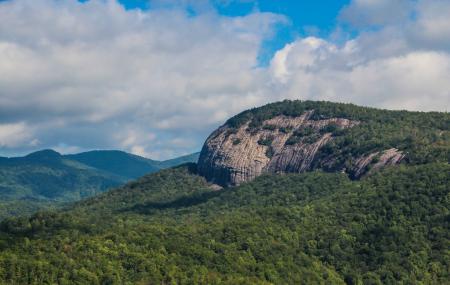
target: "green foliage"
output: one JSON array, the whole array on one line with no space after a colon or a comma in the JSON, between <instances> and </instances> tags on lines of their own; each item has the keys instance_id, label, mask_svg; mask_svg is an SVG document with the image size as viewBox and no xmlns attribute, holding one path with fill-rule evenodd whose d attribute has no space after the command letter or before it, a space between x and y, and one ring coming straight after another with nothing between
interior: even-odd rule
<instances>
[{"instance_id":1,"label":"green foliage","mask_svg":"<svg viewBox=\"0 0 450 285\"><path fill-rule=\"evenodd\" d=\"M446 284L450 278L450 238L449 233L450 201L450 118L448 113L427 113L379 110L329 102L284 101L244 112L228 120L229 135L234 134L239 126L249 123L250 132L265 128L263 122L278 115L297 116L313 110L310 119L346 118L360 122L357 126L343 131L332 124L320 130L304 128L293 133L287 143L312 143L325 133L331 133L334 139L320 149L313 162L313 169L324 169L333 173L315 171L303 174L265 175L241 186L217 191L196 173L196 164L191 164L147 175L122 187L76 203L61 210L37 213L29 217L9 218L0 223L0 284ZM42 197L59 198L61 186L70 185L80 187L76 195L83 197L95 192L87 183L104 181L88 176L93 167L47 152L27 158L35 162L27 169L8 164L8 172L0 172L0 192L3 197L22 195L17 205L28 204L30 213ZM405 164L388 168L359 180L350 180L348 176L337 171L349 166L356 157L391 148L398 148L406 155ZM272 138L266 137L257 142L267 147L266 156L273 156ZM5 201L2 213L8 214L15 205ZM39 193L39 199L28 201L30 193ZM77 168L77 176L68 170ZM292 133L288 128L279 132ZM95 172L103 178L104 172Z\"/></svg>"},{"instance_id":2,"label":"green foliage","mask_svg":"<svg viewBox=\"0 0 450 285\"><path fill-rule=\"evenodd\" d=\"M360 122L357 126L346 129L340 129L335 124L331 124L318 131L306 128L296 131L285 144L295 144L301 141L305 143L312 143L318 140L318 134L331 133L334 139L329 142L327 147L319 149L312 166L313 169L322 169L328 171L335 171L343 169L358 157L372 153L396 147L406 155L405 162L412 164L422 164L434 162L450 162L450 113L393 111L356 106L351 104L344 104L327 102L305 101L285 101L274 103L242 112L227 121L228 126L236 128L250 121L250 130L258 130L264 121L279 115L297 117L308 111L312 112L310 120L320 120L332 118L343 118Z\"/></svg>"},{"instance_id":3,"label":"green foliage","mask_svg":"<svg viewBox=\"0 0 450 285\"><path fill-rule=\"evenodd\" d=\"M272 143L274 138L270 136L266 136L268 137L263 137L258 140L258 144L261 145L266 146L270 146Z\"/></svg>"},{"instance_id":4,"label":"green foliage","mask_svg":"<svg viewBox=\"0 0 450 285\"><path fill-rule=\"evenodd\" d=\"M135 179L144 175L147 174L156 172L160 170L180 165L185 163L196 162L198 161L199 153L195 153L168 160L162 161L151 160L146 158L121 151L111 150L93 151L70 155L65 155L64 157L71 160L77 161L84 164L99 170L122 177L126 180Z\"/></svg>"},{"instance_id":5,"label":"green foliage","mask_svg":"<svg viewBox=\"0 0 450 285\"><path fill-rule=\"evenodd\" d=\"M286 134L291 132L292 131L292 127L280 127L279 130L280 132L285 133L286 133Z\"/></svg>"},{"instance_id":6,"label":"green foliage","mask_svg":"<svg viewBox=\"0 0 450 285\"><path fill-rule=\"evenodd\" d=\"M275 153L275 152L272 146L269 146L266 151L265 154L268 158L272 158Z\"/></svg>"},{"instance_id":7,"label":"green foliage","mask_svg":"<svg viewBox=\"0 0 450 285\"><path fill-rule=\"evenodd\" d=\"M336 124L332 123L324 127L325 128L320 129L320 133L322 134L329 133L335 134L339 129L339 128Z\"/></svg>"},{"instance_id":8,"label":"green foliage","mask_svg":"<svg viewBox=\"0 0 450 285\"><path fill-rule=\"evenodd\" d=\"M287 145L292 145L296 144L300 142L308 143L312 143L316 142L319 138L318 136L318 132L313 128L308 126L301 128L295 130L285 143Z\"/></svg>"},{"instance_id":9,"label":"green foliage","mask_svg":"<svg viewBox=\"0 0 450 285\"><path fill-rule=\"evenodd\" d=\"M305 127L301 128L300 128L294 131L293 135L299 137L309 136L317 132L312 127L308 126Z\"/></svg>"},{"instance_id":10,"label":"green foliage","mask_svg":"<svg viewBox=\"0 0 450 285\"><path fill-rule=\"evenodd\" d=\"M149 173L155 172L160 169L157 165L158 162L124 152L110 150L112 151L92 151L71 155L67 155L66 158L82 163L91 167L129 179L134 179Z\"/></svg>"},{"instance_id":11,"label":"green foliage","mask_svg":"<svg viewBox=\"0 0 450 285\"><path fill-rule=\"evenodd\" d=\"M92 196L123 184L127 181L158 170L198 159L198 153L166 161L153 161L133 155L118 151L96 151L64 156L52 150L43 150L24 157L10 158L0 158L0 220L6 217L31 214L40 209L48 209L64 206L66 202L71 202Z\"/></svg>"},{"instance_id":12,"label":"green foliage","mask_svg":"<svg viewBox=\"0 0 450 285\"><path fill-rule=\"evenodd\" d=\"M233 140L233 145L237 145L241 143L241 139L237 138Z\"/></svg>"},{"instance_id":13,"label":"green foliage","mask_svg":"<svg viewBox=\"0 0 450 285\"><path fill-rule=\"evenodd\" d=\"M344 174L316 172L284 175L265 175L241 186L220 191L211 190L205 180L195 174L195 164L163 171L144 177L121 188L81 202L70 208L53 213L41 213L29 218L8 219L0 224L0 283L14 284L203 284L446 284L449 279L450 256L448 250L450 243L448 232L450 166L444 162L418 166L402 166L390 168L359 181L351 181Z\"/></svg>"},{"instance_id":14,"label":"green foliage","mask_svg":"<svg viewBox=\"0 0 450 285\"><path fill-rule=\"evenodd\" d=\"M269 130L273 131L277 129L277 126L268 124L267 124L263 126L263 129L268 130Z\"/></svg>"},{"instance_id":15,"label":"green foliage","mask_svg":"<svg viewBox=\"0 0 450 285\"><path fill-rule=\"evenodd\" d=\"M293 135L292 135L286 140L285 145L293 145L299 143L302 139L302 137Z\"/></svg>"},{"instance_id":16,"label":"green foliage","mask_svg":"<svg viewBox=\"0 0 450 285\"><path fill-rule=\"evenodd\" d=\"M1 202L5 207L0 212L0 219L11 214L24 214L32 211L38 208L50 206L52 204L61 206L65 202L78 200L103 192L108 189L124 183L125 179L89 167L80 163L68 160L54 151L43 151L21 158L17 158L5 159L0 162L0 196Z\"/></svg>"}]
</instances>

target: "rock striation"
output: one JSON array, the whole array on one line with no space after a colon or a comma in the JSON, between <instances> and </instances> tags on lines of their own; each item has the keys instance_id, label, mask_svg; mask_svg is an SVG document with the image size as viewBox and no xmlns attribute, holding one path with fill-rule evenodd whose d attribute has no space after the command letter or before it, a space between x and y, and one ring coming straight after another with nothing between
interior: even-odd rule
<instances>
[{"instance_id":1,"label":"rock striation","mask_svg":"<svg viewBox=\"0 0 450 285\"><path fill-rule=\"evenodd\" d=\"M357 126L361 122L344 118L333 118L323 119L311 118L315 110L310 110L297 117L291 117L283 115L279 115L264 121L256 128L251 126L251 120L238 127L232 127L226 124L220 127L209 136L202 149L198 164L198 172L211 182L224 186L234 186L253 179L264 173L299 173L314 169L313 163L319 150L328 143L334 139L334 133ZM348 170L342 170L351 173L353 177L358 177L372 169L378 169L385 165L390 165L398 163L403 159L404 155L396 149L389 149L384 151L371 153L355 158L354 163Z\"/></svg>"},{"instance_id":2,"label":"rock striation","mask_svg":"<svg viewBox=\"0 0 450 285\"><path fill-rule=\"evenodd\" d=\"M366 172L370 173L377 170L383 167L383 166L392 165L398 164L405 156L402 152L395 148L391 148L383 151L374 152L364 156L357 159L352 169L353 176L358 177L362 176ZM371 165L370 169L367 168Z\"/></svg>"}]
</instances>

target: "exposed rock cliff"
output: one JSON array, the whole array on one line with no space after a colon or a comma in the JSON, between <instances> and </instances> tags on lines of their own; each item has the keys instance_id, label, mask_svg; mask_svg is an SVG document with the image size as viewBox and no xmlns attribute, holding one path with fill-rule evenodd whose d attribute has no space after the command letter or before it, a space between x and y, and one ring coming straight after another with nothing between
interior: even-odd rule
<instances>
[{"instance_id":1,"label":"exposed rock cliff","mask_svg":"<svg viewBox=\"0 0 450 285\"><path fill-rule=\"evenodd\" d=\"M205 143L201 152L198 165L199 173L206 177L211 182L226 186L235 185L251 180L265 172L274 173L298 173L311 170L318 151L325 145L335 139L335 135L350 128L357 126L360 122L356 120L351 120L344 118L335 118L321 119L314 115L315 110L309 110L296 117L281 115L262 121L258 127L251 126L251 119L237 127L226 124L212 133ZM405 156L396 149L387 149L362 155L354 159L354 163L347 169L341 169L347 172L353 177L358 177L372 169L378 169L385 165L391 165L400 162ZM327 157L329 165L337 158Z\"/></svg>"},{"instance_id":2,"label":"exposed rock cliff","mask_svg":"<svg viewBox=\"0 0 450 285\"><path fill-rule=\"evenodd\" d=\"M405 156L403 153L395 148L390 148L392 149L385 150L381 152L374 152L362 157L358 158L355 163L352 169L352 173L354 177L359 177L366 172L372 172L379 169L384 166L389 165L394 165L400 162Z\"/></svg>"}]
</instances>

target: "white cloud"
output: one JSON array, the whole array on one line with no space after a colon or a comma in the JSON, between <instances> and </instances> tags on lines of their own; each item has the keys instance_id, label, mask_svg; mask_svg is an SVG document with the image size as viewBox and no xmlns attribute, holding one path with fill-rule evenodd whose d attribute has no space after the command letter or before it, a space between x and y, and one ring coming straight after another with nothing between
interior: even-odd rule
<instances>
[{"instance_id":1,"label":"white cloud","mask_svg":"<svg viewBox=\"0 0 450 285\"><path fill-rule=\"evenodd\" d=\"M341 11L340 15L341 19L345 20L355 26L360 28L374 25L379 26L383 25L403 22L411 16L411 8L413 7L416 0L353 0L350 4Z\"/></svg>"},{"instance_id":2,"label":"white cloud","mask_svg":"<svg viewBox=\"0 0 450 285\"><path fill-rule=\"evenodd\" d=\"M53 146L50 148L60 153L67 154L73 154L78 153L84 150L77 146L71 146L63 144L58 144L60 145Z\"/></svg>"},{"instance_id":3,"label":"white cloud","mask_svg":"<svg viewBox=\"0 0 450 285\"><path fill-rule=\"evenodd\" d=\"M32 132L24 122L18 122L20 123L0 124L0 147L5 148L12 148L20 146L27 145L34 146L37 140L31 140L32 136Z\"/></svg>"},{"instance_id":4,"label":"white cloud","mask_svg":"<svg viewBox=\"0 0 450 285\"><path fill-rule=\"evenodd\" d=\"M312 37L299 39L276 53L271 63L272 76L276 79L275 90L289 98L296 98L339 101L392 109L426 110L446 111L450 109L450 46L450 9L450 1L419 1L354 0L342 13L343 17L357 27L362 25L379 26L375 29L362 29L357 36L338 45L329 40ZM415 15L415 17L394 17L396 21L383 18L390 18L392 13L402 15Z\"/></svg>"},{"instance_id":5,"label":"white cloud","mask_svg":"<svg viewBox=\"0 0 450 285\"><path fill-rule=\"evenodd\" d=\"M450 22L449 18L450 12L450 1L437 0L433 1L422 1L424 0L418 2L417 6L415 10L416 14L416 18L408 28L408 32L411 38L410 40L415 44L425 48L431 48L445 50L448 52L450 49Z\"/></svg>"},{"instance_id":6,"label":"white cloud","mask_svg":"<svg viewBox=\"0 0 450 285\"><path fill-rule=\"evenodd\" d=\"M222 17L209 10L195 17L190 16L182 10L172 9L158 9L144 12L140 10L126 10L115 1L93 0L83 4L75 0L66 1L44 0L1 1L0 8L0 89L0 112L10 120L24 120L40 129L50 128L57 120L65 129L75 127L82 132L91 126L110 124L109 129L126 134L130 125L135 125L146 133L164 130L183 136L191 128L205 132L235 112L263 101L251 99L260 82L261 70L256 69L258 51L262 40L269 35L274 24L284 20L282 16L266 13L257 13L242 17ZM96 147L118 147L122 145L121 141L113 141L114 133L99 131L98 136L111 136L111 145L100 145ZM75 141L57 141L50 145L64 143L72 146ZM130 144L126 146L129 151L135 146ZM57 133L61 127L51 130ZM80 130L79 125L87 125Z\"/></svg>"},{"instance_id":7,"label":"white cloud","mask_svg":"<svg viewBox=\"0 0 450 285\"><path fill-rule=\"evenodd\" d=\"M322 41L320 45L312 45L313 39L302 39L286 47L287 53L283 50L279 52L285 55L285 63L282 69L290 76L282 78L277 87L279 92L285 93L286 97L347 102L393 109L426 110L447 110L450 106L450 54L441 52L429 51L414 51L398 56L394 56L364 60L364 50L357 48L358 42L352 42L353 47L349 53L347 49L348 45L339 48L330 43ZM271 65L280 69L277 55Z\"/></svg>"},{"instance_id":8,"label":"white cloud","mask_svg":"<svg viewBox=\"0 0 450 285\"><path fill-rule=\"evenodd\" d=\"M126 10L115 1L92 0L82 4L75 0L13 0L0 3L0 127L0 149L13 148L19 149L57 146L62 151L107 148L120 148L145 156L164 158L199 150L209 132L234 114L247 108L287 98L342 101L394 109L429 110L450 110L449 96L450 60L450 3L438 0L416 1L355 0L341 13L341 18L358 30L358 36L348 40L335 40L312 37L298 39L277 52L268 67L258 67L257 58L262 42L272 35L274 26L286 20L283 16L256 12L243 17L227 17L219 15L204 1L197 5L195 1L172 1L169 6L158 4L163 9L141 10ZM193 16L178 7L182 5L194 6L198 15ZM26 143L34 140L33 146Z\"/></svg>"}]
</instances>

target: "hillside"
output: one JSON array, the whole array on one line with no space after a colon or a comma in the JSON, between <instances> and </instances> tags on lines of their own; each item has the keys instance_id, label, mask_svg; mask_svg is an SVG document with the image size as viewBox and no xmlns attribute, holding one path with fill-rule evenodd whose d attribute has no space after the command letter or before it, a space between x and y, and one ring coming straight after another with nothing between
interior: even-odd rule
<instances>
[{"instance_id":1,"label":"hillside","mask_svg":"<svg viewBox=\"0 0 450 285\"><path fill-rule=\"evenodd\" d=\"M236 185L253 179L263 173L296 173L320 169L330 172L343 172L352 178L358 178L388 165L393 165L401 163L418 164L433 162L450 162L450 115L446 113L429 112L429 113L383 110L329 102L295 101L286 100L243 112L230 119L226 123L211 134L204 144L199 160L199 172L210 180L221 185Z\"/></svg>"},{"instance_id":2,"label":"hillside","mask_svg":"<svg viewBox=\"0 0 450 285\"><path fill-rule=\"evenodd\" d=\"M116 151L112 150L110 151L92 151L69 155L65 155L66 158L79 162L97 169L105 171L122 177L126 180L134 179L149 173L155 172L161 169L156 165L160 162L149 159L121 151Z\"/></svg>"},{"instance_id":3,"label":"hillside","mask_svg":"<svg viewBox=\"0 0 450 285\"><path fill-rule=\"evenodd\" d=\"M244 112L230 119L207 139L200 155L199 164L191 163L146 175L121 187L77 202L62 209L37 213L30 217L17 217L6 219L0 223L0 284L271 284L447 284L450 280L450 200L450 154L450 114L380 110L325 102L283 101ZM48 152L43 160L51 159L56 154ZM229 187L219 188L216 183Z\"/></svg>"},{"instance_id":4,"label":"hillside","mask_svg":"<svg viewBox=\"0 0 450 285\"><path fill-rule=\"evenodd\" d=\"M450 166L445 163L433 163L424 165L391 167L361 180L350 180L345 174L316 172L284 175L263 175L248 183L222 191L213 191L203 178L195 174L195 164L166 170L146 176L121 188L84 201L65 211L38 214L30 218L20 218L5 220L0 227L0 283L119 284L394 284L445 284L449 279L450 256L448 252L450 241L448 231Z\"/></svg>"},{"instance_id":5,"label":"hillside","mask_svg":"<svg viewBox=\"0 0 450 285\"><path fill-rule=\"evenodd\" d=\"M110 188L123 184L127 181L121 177L95 169L83 164L65 158L57 152L50 150L36 152L24 157L10 158L0 159L0 219L13 215L23 215L33 213L40 209L44 208L60 206L66 202L75 201L100 193Z\"/></svg>"},{"instance_id":6,"label":"hillside","mask_svg":"<svg viewBox=\"0 0 450 285\"><path fill-rule=\"evenodd\" d=\"M188 163L197 163L199 158L200 152L195 152L197 153L194 153L182 156L176 158L163 161L160 161L156 164L160 169L164 169L173 167Z\"/></svg>"},{"instance_id":7,"label":"hillside","mask_svg":"<svg viewBox=\"0 0 450 285\"><path fill-rule=\"evenodd\" d=\"M167 161L156 161L119 151L96 151L70 155L63 155L51 150L42 150L23 157L9 158L0 158L0 219L14 215L23 215L35 212L39 209L61 206L68 202L72 202L101 193L109 189L123 184L128 181L153 172L191 160L195 162L198 157L194 154L190 156L186 156Z\"/></svg>"},{"instance_id":8,"label":"hillside","mask_svg":"<svg viewBox=\"0 0 450 285\"><path fill-rule=\"evenodd\" d=\"M199 153L195 153L178 157L172 159L160 161L146 158L121 151L113 150L99 150L95 151L92 151L69 155L65 155L64 157L69 159L74 160L97 169L120 176L127 180L135 179L149 173L152 173L164 169L180 165L185 163L196 162L198 161Z\"/></svg>"}]
</instances>

